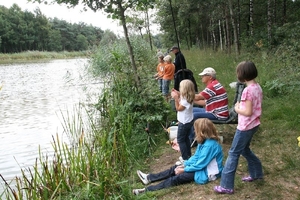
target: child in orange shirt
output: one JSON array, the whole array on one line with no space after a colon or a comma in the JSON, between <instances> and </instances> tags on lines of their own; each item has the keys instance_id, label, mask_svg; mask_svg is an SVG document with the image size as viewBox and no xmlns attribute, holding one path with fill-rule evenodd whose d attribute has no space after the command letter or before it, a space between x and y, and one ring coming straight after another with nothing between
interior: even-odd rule
<instances>
[{"instance_id":1,"label":"child in orange shirt","mask_svg":"<svg viewBox=\"0 0 300 200\"><path fill-rule=\"evenodd\" d=\"M170 83L174 78L175 69L175 65L172 62L172 57L169 55L168 55L164 57L165 65L164 73L163 78L162 92L165 97L168 98L170 94L169 93L169 89Z\"/></svg>"},{"instance_id":2,"label":"child in orange shirt","mask_svg":"<svg viewBox=\"0 0 300 200\"><path fill-rule=\"evenodd\" d=\"M164 73L165 63L163 59L164 57L164 56L162 53L157 55L158 57L158 62L159 62L156 68L157 72L154 76L157 81L158 79L158 84L160 92L162 92L163 81L162 77L163 78Z\"/></svg>"}]
</instances>

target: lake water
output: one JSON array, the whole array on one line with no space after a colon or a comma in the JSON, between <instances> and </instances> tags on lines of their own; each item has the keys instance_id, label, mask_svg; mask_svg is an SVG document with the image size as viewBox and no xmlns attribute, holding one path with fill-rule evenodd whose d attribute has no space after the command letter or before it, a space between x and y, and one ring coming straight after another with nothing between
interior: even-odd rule
<instances>
[{"instance_id":1,"label":"lake water","mask_svg":"<svg viewBox=\"0 0 300 200\"><path fill-rule=\"evenodd\" d=\"M101 84L95 80L87 79L84 75L84 69L87 64L87 59L71 59L69 60L54 60L49 62L39 63L0 65L0 88L2 84L0 92L0 173L5 179L9 181L16 176L22 175L20 169L26 167L31 167L38 156L39 145L43 153L52 152L52 137L57 135L68 144L68 139L62 128L63 116L74 112L79 103L84 103L86 104L95 103L101 90Z\"/></svg>"}]
</instances>

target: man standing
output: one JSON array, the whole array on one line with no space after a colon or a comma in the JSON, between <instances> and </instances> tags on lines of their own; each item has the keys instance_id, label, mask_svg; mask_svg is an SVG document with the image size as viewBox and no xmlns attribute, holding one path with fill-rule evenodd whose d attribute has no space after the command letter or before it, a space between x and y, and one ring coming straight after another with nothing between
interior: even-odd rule
<instances>
[{"instance_id":1,"label":"man standing","mask_svg":"<svg viewBox=\"0 0 300 200\"><path fill-rule=\"evenodd\" d=\"M175 54L175 58L174 62L175 68L175 74L178 70L182 69L186 69L186 63L185 59L183 55L177 46L173 46L170 51Z\"/></svg>"}]
</instances>

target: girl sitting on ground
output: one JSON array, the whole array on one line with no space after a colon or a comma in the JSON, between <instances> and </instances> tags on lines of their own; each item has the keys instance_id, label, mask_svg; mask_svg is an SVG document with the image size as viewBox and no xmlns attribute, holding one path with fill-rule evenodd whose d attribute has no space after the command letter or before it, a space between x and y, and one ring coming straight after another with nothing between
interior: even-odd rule
<instances>
[{"instance_id":1,"label":"girl sitting on ground","mask_svg":"<svg viewBox=\"0 0 300 200\"><path fill-rule=\"evenodd\" d=\"M195 134L196 132L196 138L198 145L194 155L187 160L181 165L175 165L168 169L164 171L154 174L147 174L142 172L138 169L137 173L141 181L146 185L158 181L162 181L156 185L151 185L141 189L134 189L133 194L137 195L143 193L147 191L153 191L158 190L169 187L187 183L190 183L194 181L199 184L205 184L211 181L215 180L220 177L223 167L222 163L223 159L223 153L221 145L219 143L219 139L218 134L214 125L209 119L205 118L201 118L196 120L194 124Z\"/></svg>"}]
</instances>

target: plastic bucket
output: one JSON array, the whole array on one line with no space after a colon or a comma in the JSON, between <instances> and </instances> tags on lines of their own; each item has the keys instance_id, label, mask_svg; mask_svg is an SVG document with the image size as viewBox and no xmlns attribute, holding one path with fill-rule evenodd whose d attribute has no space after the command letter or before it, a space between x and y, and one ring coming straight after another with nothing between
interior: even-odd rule
<instances>
[{"instance_id":1,"label":"plastic bucket","mask_svg":"<svg viewBox=\"0 0 300 200\"><path fill-rule=\"evenodd\" d=\"M174 140L177 136L177 134L178 126L173 126L169 127L169 138L170 140Z\"/></svg>"}]
</instances>

